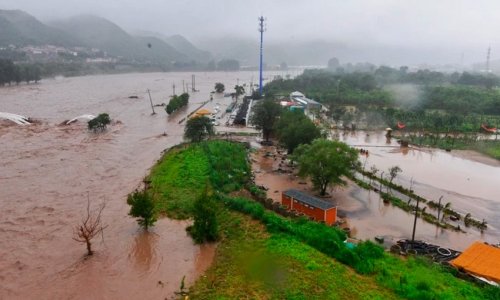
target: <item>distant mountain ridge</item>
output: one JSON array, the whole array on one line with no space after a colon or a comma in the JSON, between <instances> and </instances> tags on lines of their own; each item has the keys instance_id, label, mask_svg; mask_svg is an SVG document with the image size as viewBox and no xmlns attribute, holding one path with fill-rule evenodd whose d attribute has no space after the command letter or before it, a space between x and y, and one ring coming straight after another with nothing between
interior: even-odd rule
<instances>
[{"instance_id":1,"label":"distant mountain ridge","mask_svg":"<svg viewBox=\"0 0 500 300\"><path fill-rule=\"evenodd\" d=\"M78 42L68 34L44 24L32 16L20 10L0 10L0 44L5 46L12 44L19 46L33 45L50 44L58 46L69 46Z\"/></svg>"},{"instance_id":2,"label":"distant mountain ridge","mask_svg":"<svg viewBox=\"0 0 500 300\"><path fill-rule=\"evenodd\" d=\"M212 57L209 52L198 49L182 36L176 36L165 38L154 36L132 36L117 25L106 19L90 15L82 15L45 24L39 21L34 17L25 12L18 10L0 10L0 47L11 45L22 47L30 45L36 46L51 45L66 47L79 47L96 48L106 52L111 56L124 58L128 60L142 63L163 64L167 65L177 62L189 63L195 61L205 63Z\"/></svg>"},{"instance_id":3,"label":"distant mountain ridge","mask_svg":"<svg viewBox=\"0 0 500 300\"><path fill-rule=\"evenodd\" d=\"M82 16L73 17L62 21L52 22L51 25L73 36L81 42L84 46L89 47L98 48L115 56L130 58L139 61L150 61L156 63L166 61L170 62L175 61L189 61L189 57L181 53L163 41L154 37L134 37L115 24L103 18L90 15L80 15Z\"/></svg>"}]
</instances>

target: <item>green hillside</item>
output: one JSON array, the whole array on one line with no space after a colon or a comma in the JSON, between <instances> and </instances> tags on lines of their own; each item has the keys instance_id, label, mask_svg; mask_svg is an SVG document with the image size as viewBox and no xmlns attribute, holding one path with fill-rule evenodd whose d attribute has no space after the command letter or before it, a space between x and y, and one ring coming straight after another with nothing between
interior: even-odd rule
<instances>
[{"instance_id":1,"label":"green hillside","mask_svg":"<svg viewBox=\"0 0 500 300\"><path fill-rule=\"evenodd\" d=\"M48 26L42 23L32 16L20 10L0 10L0 46L12 44L17 46L38 45L48 44L62 46L68 46L77 44L77 41L68 34L57 29Z\"/></svg>"},{"instance_id":2,"label":"green hillside","mask_svg":"<svg viewBox=\"0 0 500 300\"><path fill-rule=\"evenodd\" d=\"M93 48L98 48L106 52L111 55L131 59L142 62L168 63L172 61L188 61L189 59L186 55L182 54L159 39L153 38L137 38L132 36L115 24L105 19L99 17L88 15L82 15L65 20L52 23L52 25L72 35L81 42L82 46ZM149 42L152 48L147 47Z\"/></svg>"}]
</instances>

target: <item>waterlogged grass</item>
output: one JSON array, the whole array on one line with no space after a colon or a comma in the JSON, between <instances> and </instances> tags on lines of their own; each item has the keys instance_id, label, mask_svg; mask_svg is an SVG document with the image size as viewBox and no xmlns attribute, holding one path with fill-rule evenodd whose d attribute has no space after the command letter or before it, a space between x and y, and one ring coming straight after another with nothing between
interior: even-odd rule
<instances>
[{"instance_id":1,"label":"waterlogged grass","mask_svg":"<svg viewBox=\"0 0 500 300\"><path fill-rule=\"evenodd\" d=\"M269 234L262 224L244 215L223 209L219 217L224 236L218 247L214 265L200 278L190 290L190 299L400 299L391 291L378 285L374 277L364 276L359 275L349 268L335 261L311 247L285 234Z\"/></svg>"},{"instance_id":2,"label":"waterlogged grass","mask_svg":"<svg viewBox=\"0 0 500 300\"><path fill-rule=\"evenodd\" d=\"M292 221L268 211L263 211L261 204L242 198L221 197L226 207L244 213L265 224L267 231L296 242L322 253L321 260L334 261L330 258L334 258L348 266L350 266L360 274L365 274L367 278L375 278L378 285L392 291L402 298L411 299L499 299L500 289L496 288L484 288L469 282L464 281L454 276L451 270L435 264L423 258L412 258L404 259L382 251L380 247L369 242L363 242L351 251L343 243L339 243L338 238L343 234L336 229L317 223L305 220ZM308 268L315 268L317 260L312 261Z\"/></svg>"},{"instance_id":3,"label":"waterlogged grass","mask_svg":"<svg viewBox=\"0 0 500 300\"><path fill-rule=\"evenodd\" d=\"M211 185L214 189L226 192L230 192L242 188L251 173L247 161L246 150L243 144L224 141L210 141L174 148L167 152L153 168L148 178L151 182L149 191L155 199L156 209L159 214L165 214L170 217L178 219L186 219L192 216L194 200L200 195L207 184Z\"/></svg>"},{"instance_id":4,"label":"waterlogged grass","mask_svg":"<svg viewBox=\"0 0 500 300\"><path fill-rule=\"evenodd\" d=\"M159 162L152 170L148 179L151 181L150 191L153 195L157 212L178 219L185 219L190 217L193 209L194 200L200 195L208 180L210 168L209 162L202 148L198 145L193 145L185 148L173 149L166 153Z\"/></svg>"}]
</instances>

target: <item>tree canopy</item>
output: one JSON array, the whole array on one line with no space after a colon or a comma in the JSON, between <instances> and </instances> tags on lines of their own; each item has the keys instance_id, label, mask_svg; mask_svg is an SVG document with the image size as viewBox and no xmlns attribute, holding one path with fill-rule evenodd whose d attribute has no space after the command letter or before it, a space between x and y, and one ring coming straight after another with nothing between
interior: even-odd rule
<instances>
[{"instance_id":1,"label":"tree canopy","mask_svg":"<svg viewBox=\"0 0 500 300\"><path fill-rule=\"evenodd\" d=\"M282 111L280 105L274 101L269 99L265 99L260 101L254 105L253 112L250 122L259 130L262 130L263 134L263 138L268 141L270 136L273 132L275 123Z\"/></svg>"},{"instance_id":2,"label":"tree canopy","mask_svg":"<svg viewBox=\"0 0 500 300\"><path fill-rule=\"evenodd\" d=\"M137 218L137 223L141 226L147 231L149 227L153 226L157 219L156 220L154 209L154 203L152 198L147 192L143 191L136 191L129 195L127 199L127 203L131 206L130 210L129 215Z\"/></svg>"},{"instance_id":3,"label":"tree canopy","mask_svg":"<svg viewBox=\"0 0 500 300\"><path fill-rule=\"evenodd\" d=\"M212 242L217 240L219 236L218 230L217 215L217 204L209 192L207 187L202 194L196 200L194 204L194 209L193 213L194 217L194 221L193 226L189 228L189 231L196 243Z\"/></svg>"},{"instance_id":4,"label":"tree canopy","mask_svg":"<svg viewBox=\"0 0 500 300\"><path fill-rule=\"evenodd\" d=\"M184 134L184 138L193 142L199 142L214 134L214 130L212 122L208 117L204 116L199 116L190 119L187 121Z\"/></svg>"},{"instance_id":5,"label":"tree canopy","mask_svg":"<svg viewBox=\"0 0 500 300\"><path fill-rule=\"evenodd\" d=\"M224 84L223 84L219 82L216 83L214 88L217 93L221 93L224 92L225 88Z\"/></svg>"},{"instance_id":6,"label":"tree canopy","mask_svg":"<svg viewBox=\"0 0 500 300\"><path fill-rule=\"evenodd\" d=\"M111 120L108 114L106 113L101 113L95 118L89 121L88 122L88 129L95 132L104 131L106 128L109 123L110 125Z\"/></svg>"},{"instance_id":7,"label":"tree canopy","mask_svg":"<svg viewBox=\"0 0 500 300\"><path fill-rule=\"evenodd\" d=\"M309 144L314 140L321 137L321 130L306 116L300 111L284 111L281 115L275 126L277 137L281 145L285 147L290 154L301 144Z\"/></svg>"},{"instance_id":8,"label":"tree canopy","mask_svg":"<svg viewBox=\"0 0 500 300\"><path fill-rule=\"evenodd\" d=\"M237 96L243 95L245 92L245 90L243 86L239 85L235 85L234 90L235 88L235 92Z\"/></svg>"},{"instance_id":9,"label":"tree canopy","mask_svg":"<svg viewBox=\"0 0 500 300\"><path fill-rule=\"evenodd\" d=\"M189 94L188 93L184 93L178 96L176 95L173 96L169 102L169 103L165 108L167 114L171 114L177 110L187 105L188 103L189 98Z\"/></svg>"},{"instance_id":10,"label":"tree canopy","mask_svg":"<svg viewBox=\"0 0 500 300\"><path fill-rule=\"evenodd\" d=\"M327 187L332 184L335 185L341 185L345 184L341 177L351 173L357 162L358 152L343 142L337 141L333 141L322 139L316 139L309 145L301 145L294 151L294 156L299 165L299 175L305 177L310 177L315 188L319 191L321 195L325 195Z\"/></svg>"}]
</instances>

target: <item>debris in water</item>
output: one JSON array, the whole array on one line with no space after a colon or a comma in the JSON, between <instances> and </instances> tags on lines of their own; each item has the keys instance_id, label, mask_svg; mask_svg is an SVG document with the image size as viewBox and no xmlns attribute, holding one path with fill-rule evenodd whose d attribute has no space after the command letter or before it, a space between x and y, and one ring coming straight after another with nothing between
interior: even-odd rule
<instances>
[{"instance_id":1,"label":"debris in water","mask_svg":"<svg viewBox=\"0 0 500 300\"><path fill-rule=\"evenodd\" d=\"M0 112L0 119L6 119L11 121L19 125L27 125L31 124L28 118L20 115L9 113Z\"/></svg>"},{"instance_id":2,"label":"debris in water","mask_svg":"<svg viewBox=\"0 0 500 300\"><path fill-rule=\"evenodd\" d=\"M72 119L66 122L66 125L68 125L81 119L90 120L95 119L96 117L96 116L89 114L86 114L79 116Z\"/></svg>"}]
</instances>

